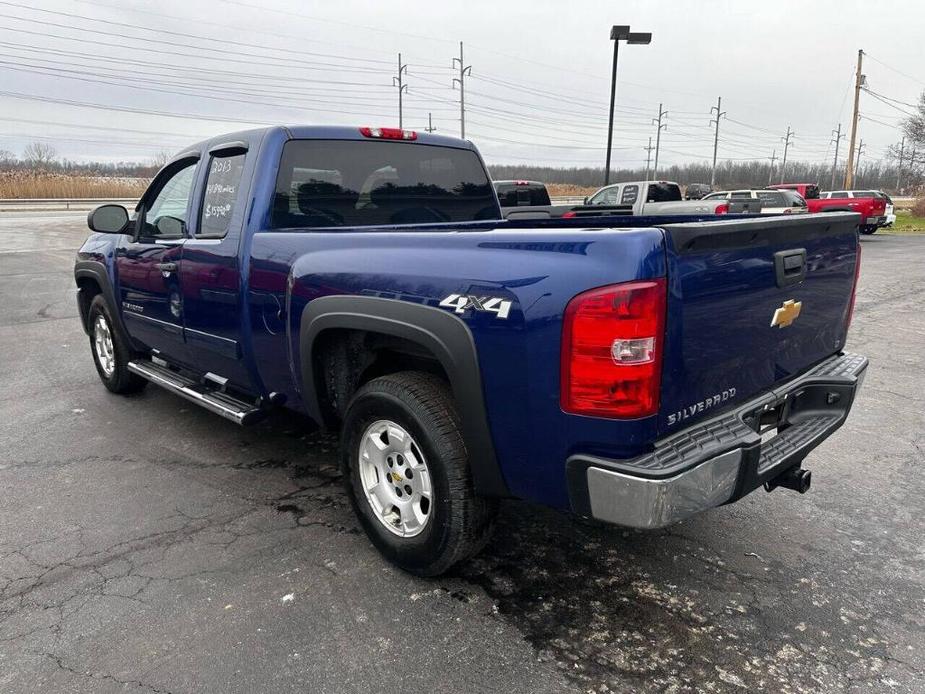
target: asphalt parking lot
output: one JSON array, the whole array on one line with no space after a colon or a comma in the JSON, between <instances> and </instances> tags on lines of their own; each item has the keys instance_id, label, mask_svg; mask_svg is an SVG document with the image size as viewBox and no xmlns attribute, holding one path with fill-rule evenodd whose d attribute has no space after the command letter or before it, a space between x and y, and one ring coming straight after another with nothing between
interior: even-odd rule
<instances>
[{"instance_id":1,"label":"asphalt parking lot","mask_svg":"<svg viewBox=\"0 0 925 694\"><path fill-rule=\"evenodd\" d=\"M521 503L506 503L495 538L484 553L449 576L430 581L409 577L383 561L361 533L337 478L334 437L320 434L294 415L280 415L252 429L242 429L153 387L132 399L111 395L99 384L76 312L71 271L74 252L86 235L85 213L0 213L0 692L66 691L71 692L381 692L627 692L646 691L925 692L925 252L925 236L865 236L861 282L849 349L872 357L867 379L848 424L807 459L814 475L811 493L761 492L666 530L644 533L599 526Z\"/></svg>"}]
</instances>

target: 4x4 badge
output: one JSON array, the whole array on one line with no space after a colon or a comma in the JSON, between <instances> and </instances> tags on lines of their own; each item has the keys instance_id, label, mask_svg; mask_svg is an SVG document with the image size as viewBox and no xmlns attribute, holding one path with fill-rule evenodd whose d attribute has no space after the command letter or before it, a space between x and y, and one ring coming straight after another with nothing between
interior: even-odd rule
<instances>
[{"instance_id":1,"label":"4x4 badge","mask_svg":"<svg viewBox=\"0 0 925 694\"><path fill-rule=\"evenodd\" d=\"M481 297L470 295L451 294L442 300L438 305L442 307L454 309L454 313L461 314L470 308L476 311L482 311L495 313L497 318L502 319L507 319L512 305L512 301L503 299L499 297Z\"/></svg>"}]
</instances>

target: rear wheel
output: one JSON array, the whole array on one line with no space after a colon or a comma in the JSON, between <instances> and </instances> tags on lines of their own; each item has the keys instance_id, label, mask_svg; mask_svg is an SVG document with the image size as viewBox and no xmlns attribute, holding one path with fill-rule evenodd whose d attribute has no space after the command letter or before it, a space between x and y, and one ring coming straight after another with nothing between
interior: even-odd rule
<instances>
[{"instance_id":1,"label":"rear wheel","mask_svg":"<svg viewBox=\"0 0 925 694\"><path fill-rule=\"evenodd\" d=\"M473 487L467 452L460 430L458 416L448 387L440 378L423 372L401 372L376 378L361 387L353 397L345 415L342 442L342 459L345 483L355 510L369 538L385 557L407 571L424 576L437 575L479 551L488 539L496 508L494 501L477 497Z\"/></svg>"},{"instance_id":2,"label":"rear wheel","mask_svg":"<svg viewBox=\"0 0 925 694\"><path fill-rule=\"evenodd\" d=\"M89 328L91 349L97 371L104 385L112 392L120 394L127 394L141 391L147 384L147 380L129 371L128 366L132 353L125 339L116 326L111 310L102 294L95 296L89 310L87 323Z\"/></svg>"}]
</instances>

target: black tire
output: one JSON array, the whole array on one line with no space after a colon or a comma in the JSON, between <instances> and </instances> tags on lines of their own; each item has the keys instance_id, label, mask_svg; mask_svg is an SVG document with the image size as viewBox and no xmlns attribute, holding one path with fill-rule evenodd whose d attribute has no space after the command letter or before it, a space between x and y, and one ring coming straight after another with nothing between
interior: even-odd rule
<instances>
[{"instance_id":1,"label":"black tire","mask_svg":"<svg viewBox=\"0 0 925 694\"><path fill-rule=\"evenodd\" d=\"M878 227L873 225L865 225L860 228L861 233L865 235L872 235L877 231Z\"/></svg>"},{"instance_id":2,"label":"black tire","mask_svg":"<svg viewBox=\"0 0 925 694\"><path fill-rule=\"evenodd\" d=\"M148 381L128 370L128 363L133 355L126 336L120 331L109 306L102 294L98 294L92 301L89 310L87 323L89 332L91 351L98 374L105 387L113 393L122 394L136 393L144 389ZM97 319L101 316L105 320L109 328L112 341L114 361L114 368L111 374L107 374L101 363L101 358L97 351L96 338Z\"/></svg>"},{"instance_id":3,"label":"black tire","mask_svg":"<svg viewBox=\"0 0 925 694\"><path fill-rule=\"evenodd\" d=\"M445 572L455 564L470 557L482 549L490 536L492 523L497 512L497 501L476 496L473 486L466 448L460 431L459 418L448 385L441 379L429 373L406 371L375 378L364 385L356 392L348 406L343 422L341 454L345 485L355 511L371 541L384 556L402 569L419 576L434 576ZM389 420L404 428L412 437L424 456L433 491L428 521L417 536L400 537L385 527L368 500L362 486L359 465L359 448L364 433L376 420Z\"/></svg>"}]
</instances>

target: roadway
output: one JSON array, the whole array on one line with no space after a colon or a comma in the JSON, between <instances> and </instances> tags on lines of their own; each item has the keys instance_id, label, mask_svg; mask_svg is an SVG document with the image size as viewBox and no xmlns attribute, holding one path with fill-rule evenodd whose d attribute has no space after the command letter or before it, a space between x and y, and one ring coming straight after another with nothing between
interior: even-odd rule
<instances>
[{"instance_id":1,"label":"roadway","mask_svg":"<svg viewBox=\"0 0 925 694\"><path fill-rule=\"evenodd\" d=\"M812 454L813 488L809 494L761 492L658 533L603 527L519 502L505 503L494 540L478 558L437 581L413 578L383 562L360 531L339 482L334 440L294 415L283 414L244 430L153 387L132 399L111 395L99 384L76 312L71 270L75 251L86 235L85 213L0 212L0 692L290 692L629 692L644 691L925 692L925 413L925 236L865 237L861 287L848 348L871 356L868 377L847 425Z\"/></svg>"}]
</instances>

